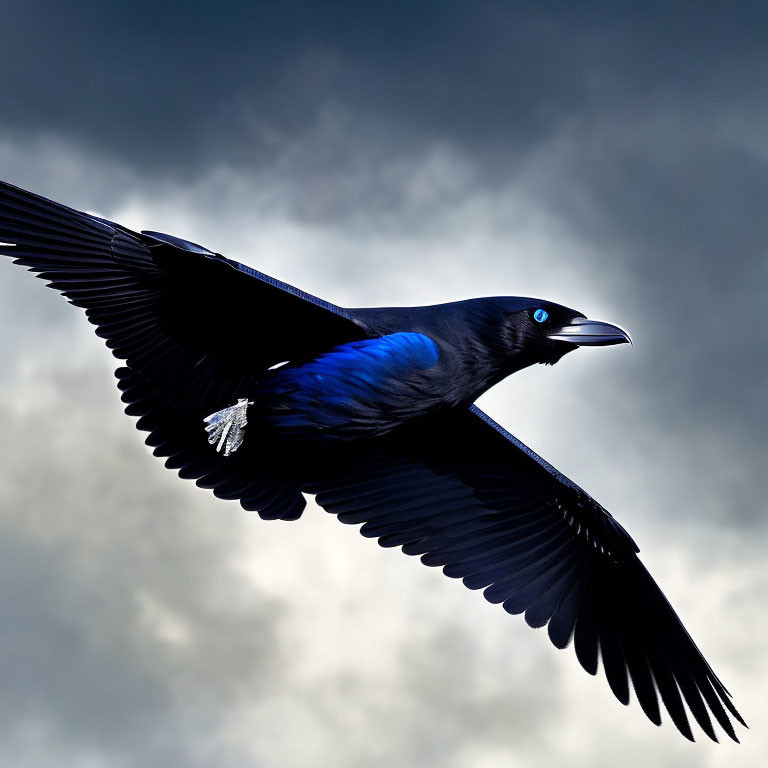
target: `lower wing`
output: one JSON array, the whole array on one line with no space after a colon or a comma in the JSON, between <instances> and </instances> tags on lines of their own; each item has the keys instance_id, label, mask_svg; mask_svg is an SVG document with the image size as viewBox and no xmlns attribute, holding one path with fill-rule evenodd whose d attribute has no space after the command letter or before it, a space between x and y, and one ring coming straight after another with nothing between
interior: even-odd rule
<instances>
[{"instance_id":1,"label":"lower wing","mask_svg":"<svg viewBox=\"0 0 768 768\"><path fill-rule=\"evenodd\" d=\"M644 713L656 724L661 724L660 700L681 733L693 741L685 704L708 737L717 740L710 714L730 738L738 741L728 714L744 725L728 693L702 655L660 589L637 556L637 547L619 523L586 493L474 407L399 433L362 449L358 444L348 461L342 453L326 455L308 469L301 489L316 494L317 503L346 523L360 524L363 536L377 538L382 546L397 546L431 566L441 566L448 577L461 578L470 589L483 589L485 598L514 614L522 613L531 627L547 626L552 644L562 649L572 641L581 667L596 675L599 657L612 692L624 705L630 701L630 681Z\"/></svg>"}]
</instances>

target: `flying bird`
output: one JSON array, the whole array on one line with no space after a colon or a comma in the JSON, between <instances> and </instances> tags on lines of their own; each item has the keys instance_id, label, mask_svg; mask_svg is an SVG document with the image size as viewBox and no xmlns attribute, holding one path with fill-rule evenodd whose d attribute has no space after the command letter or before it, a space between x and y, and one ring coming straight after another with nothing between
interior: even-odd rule
<instances>
[{"instance_id":1,"label":"flying bird","mask_svg":"<svg viewBox=\"0 0 768 768\"><path fill-rule=\"evenodd\" d=\"M593 498L473 405L478 396L508 375L539 362L551 365L580 346L604 346L630 342L624 330L549 301L517 297L482 298L424 307L348 309L336 306L191 242L159 232L138 232L0 182L0 249L81 308L123 366L115 371L127 414L135 416L156 456L181 476L268 519L297 520L311 493L321 507L386 547L397 547L465 583L533 627L546 627L551 642L560 649L572 643L581 666L595 676L599 660L616 699L628 705L631 687L648 719L660 725L662 704L680 733L693 741L685 706L710 739L717 740L712 718L737 742L731 718L746 726L724 688L638 556L638 547L622 526Z\"/></svg>"}]
</instances>

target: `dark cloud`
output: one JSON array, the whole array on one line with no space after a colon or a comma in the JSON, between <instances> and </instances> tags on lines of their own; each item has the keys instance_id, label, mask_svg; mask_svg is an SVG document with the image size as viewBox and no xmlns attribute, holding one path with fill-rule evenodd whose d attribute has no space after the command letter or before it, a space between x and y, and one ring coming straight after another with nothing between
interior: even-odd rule
<instances>
[{"instance_id":1,"label":"dark cloud","mask_svg":"<svg viewBox=\"0 0 768 768\"><path fill-rule=\"evenodd\" d=\"M208 3L108 5L78 1L62 5L40 1L5 9L0 57L0 175L12 182L135 227L176 232L344 305L427 303L497 293L541 295L626 326L635 348L579 352L550 369L521 372L483 399L491 414L605 503L640 541L642 555L753 725L742 748L685 745L669 726L654 732L634 706L627 712L565 652L440 575L363 540L312 508L298 524L269 526L176 479L145 452L112 387L109 357L81 315L16 267L0 264L0 616L0 761L31 766L90 760L104 766L151 765L526 765L762 765L763 595L766 385L766 144L764 6L707 4L441 3L229 3L225 12Z\"/></svg>"},{"instance_id":2,"label":"dark cloud","mask_svg":"<svg viewBox=\"0 0 768 768\"><path fill-rule=\"evenodd\" d=\"M63 5L39 0L9 10L4 19L4 44L0 57L0 79L5 105L1 125L17 138L45 130L91 149L110 153L147 172L188 176L212 162L244 163L258 167L306 136L330 109L344 115L351 130L314 147L316 164L332 166L352 133L364 137L367 147L415 149L437 139L448 141L485 156L487 171L520 157L526 148L547 140L568 120L631 104L640 111L654 103L737 104L756 95L766 62L760 30L766 11L758 3L735 12L725 7L655 4L632 8L606 3L552 4L486 2L473 4L435 2L364 5L346 2L232 3L224 13L211 3L139 3L109 6L81 0Z\"/></svg>"},{"instance_id":3,"label":"dark cloud","mask_svg":"<svg viewBox=\"0 0 768 768\"><path fill-rule=\"evenodd\" d=\"M768 203L765 159L750 137L754 127L744 120L714 113L698 124L686 113L665 113L641 116L623 115L590 136L586 125L576 126L554 146L535 194L567 223L574 235L592 244L600 259L596 274L623 275L618 282L612 279L611 290L638 345L633 361L628 361L622 390L641 382L668 429L697 435L704 443L721 444L713 463L731 467L736 456L748 489L767 491L760 466L766 440L761 420L754 415L764 412L764 394L768 381L768 331L763 319L765 309L762 288L768 275L768 226L762 212ZM746 502L739 488L734 498L722 507L729 519L763 520L758 508Z\"/></svg>"}]
</instances>

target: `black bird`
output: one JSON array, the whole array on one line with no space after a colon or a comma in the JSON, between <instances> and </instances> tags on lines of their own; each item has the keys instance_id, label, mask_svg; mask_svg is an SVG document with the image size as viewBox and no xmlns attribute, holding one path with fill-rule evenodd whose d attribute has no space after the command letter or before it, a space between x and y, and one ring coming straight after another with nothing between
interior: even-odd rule
<instances>
[{"instance_id":1,"label":"black bird","mask_svg":"<svg viewBox=\"0 0 768 768\"><path fill-rule=\"evenodd\" d=\"M471 404L480 394L506 376L535 363L553 364L579 346L627 343L629 336L616 326L586 319L581 313L544 300L504 297L475 299L430 307L343 309L192 243L157 231L139 233L0 182L0 249L83 309L115 355L126 363L115 372L126 408L166 466L267 519L296 520L304 510L306 493L345 523L362 524L361 533L442 569L537 628L546 625L552 644L562 649L572 641L584 670L596 675L599 656L613 694L627 705L632 685L643 711L655 725L661 722L659 698L682 735L693 741L684 702L708 737L717 740L710 713L731 738L738 741L729 715L744 725L731 699L637 555L636 543L602 505Z\"/></svg>"}]
</instances>

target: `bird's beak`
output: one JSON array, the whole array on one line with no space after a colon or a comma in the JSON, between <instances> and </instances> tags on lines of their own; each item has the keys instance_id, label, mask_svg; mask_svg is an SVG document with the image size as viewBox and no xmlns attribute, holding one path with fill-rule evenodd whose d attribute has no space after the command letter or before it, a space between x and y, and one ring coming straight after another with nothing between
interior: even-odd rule
<instances>
[{"instance_id":1,"label":"bird's beak","mask_svg":"<svg viewBox=\"0 0 768 768\"><path fill-rule=\"evenodd\" d=\"M581 317L576 317L568 324L548 335L550 339L568 342L580 346L602 346L626 343L632 343L629 335L620 328L614 325Z\"/></svg>"}]
</instances>

